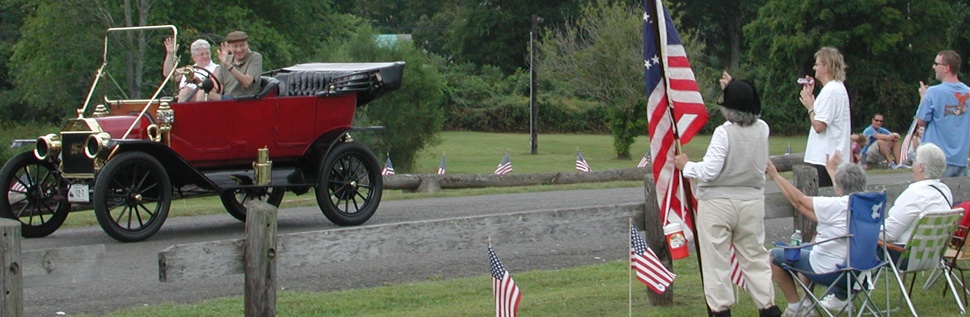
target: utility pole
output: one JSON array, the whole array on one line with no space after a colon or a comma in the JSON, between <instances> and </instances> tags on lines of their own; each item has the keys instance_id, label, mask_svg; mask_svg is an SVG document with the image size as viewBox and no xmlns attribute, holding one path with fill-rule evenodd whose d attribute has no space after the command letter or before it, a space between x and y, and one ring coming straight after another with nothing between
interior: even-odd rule
<instances>
[{"instance_id":1,"label":"utility pole","mask_svg":"<svg viewBox=\"0 0 970 317\"><path fill-rule=\"evenodd\" d=\"M535 43L537 36L537 29L538 23L542 21L542 18L534 14L533 13L530 34L530 116L530 121L531 153L534 155L538 153L537 130L538 130L537 123L537 112L536 79L535 59L534 55L535 47Z\"/></svg>"}]
</instances>

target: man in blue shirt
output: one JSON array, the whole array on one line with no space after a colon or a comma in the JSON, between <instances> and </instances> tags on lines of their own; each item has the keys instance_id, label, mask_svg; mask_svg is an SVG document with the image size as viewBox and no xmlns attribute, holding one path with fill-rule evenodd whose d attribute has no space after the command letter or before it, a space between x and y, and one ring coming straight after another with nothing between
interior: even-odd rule
<instances>
[{"instance_id":1,"label":"man in blue shirt","mask_svg":"<svg viewBox=\"0 0 970 317\"><path fill-rule=\"evenodd\" d=\"M919 90L921 100L916 117L919 126L926 126L921 143L933 143L940 147L946 155L947 161L947 167L942 177L967 176L967 162L970 149L970 117L967 113L970 96L970 87L959 81L958 74L961 64L961 58L955 51L948 50L937 53L933 66L937 79L942 82L929 88L921 81Z\"/></svg>"},{"instance_id":2,"label":"man in blue shirt","mask_svg":"<svg viewBox=\"0 0 970 317\"><path fill-rule=\"evenodd\" d=\"M901 145L899 133L894 133L883 127L884 123L884 116L880 113L876 113L872 119L872 124L863 130L863 134L867 139L867 143L861 152L866 154L866 159L865 164L870 165L879 164L884 162L890 169L896 169L900 167L906 167L900 161Z\"/></svg>"}]
</instances>

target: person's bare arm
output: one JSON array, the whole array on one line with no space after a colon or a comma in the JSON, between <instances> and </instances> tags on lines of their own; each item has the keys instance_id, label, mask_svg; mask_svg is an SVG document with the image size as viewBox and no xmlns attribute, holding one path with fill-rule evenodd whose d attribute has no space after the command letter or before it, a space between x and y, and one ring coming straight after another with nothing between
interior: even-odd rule
<instances>
[{"instance_id":1,"label":"person's bare arm","mask_svg":"<svg viewBox=\"0 0 970 317\"><path fill-rule=\"evenodd\" d=\"M166 55L163 61L162 70L162 77L167 76L171 72L174 67L175 62L174 57L175 52L177 47L175 42L173 38L169 37L164 39L164 46L166 51ZM175 74L174 80L177 82L181 81L181 75Z\"/></svg>"},{"instance_id":2,"label":"person's bare arm","mask_svg":"<svg viewBox=\"0 0 970 317\"><path fill-rule=\"evenodd\" d=\"M806 196L785 178L781 176L770 159L768 161L766 172L775 182L785 197L788 199L792 206L807 218L813 221L816 221L816 216L814 210L812 197Z\"/></svg>"}]
</instances>

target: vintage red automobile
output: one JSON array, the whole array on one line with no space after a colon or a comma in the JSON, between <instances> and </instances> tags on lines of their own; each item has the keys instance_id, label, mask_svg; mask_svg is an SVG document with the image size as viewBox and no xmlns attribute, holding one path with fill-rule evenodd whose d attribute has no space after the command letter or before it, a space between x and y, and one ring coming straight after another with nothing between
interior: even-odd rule
<instances>
[{"instance_id":1,"label":"vintage red automobile","mask_svg":"<svg viewBox=\"0 0 970 317\"><path fill-rule=\"evenodd\" d=\"M216 193L231 216L245 222L247 200L261 200L278 207L286 190L302 194L314 189L320 210L333 223L344 226L363 224L376 212L383 192L379 163L371 150L351 137L354 110L401 86L404 63L318 63L302 64L263 73L260 93L225 100L181 102L174 100L173 78L175 73L209 75L185 65L159 78L160 54L145 53L144 42L159 46L164 37L178 38L175 26L149 26L108 29L105 38L104 62L97 72L86 101L60 131L31 140L15 140L16 145L34 144L34 150L16 155L0 169L0 188L9 189L0 199L0 216L20 220L24 237L42 237L51 234L64 222L72 204L90 205L105 233L122 242L142 241L154 235L166 220L173 198ZM132 56L143 56L144 70L132 66Z\"/></svg>"}]
</instances>

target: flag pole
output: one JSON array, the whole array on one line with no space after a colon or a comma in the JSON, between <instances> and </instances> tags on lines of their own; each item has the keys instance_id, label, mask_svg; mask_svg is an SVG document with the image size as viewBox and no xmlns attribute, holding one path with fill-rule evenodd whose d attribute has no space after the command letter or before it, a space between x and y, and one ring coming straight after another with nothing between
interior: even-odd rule
<instances>
[{"instance_id":1,"label":"flag pole","mask_svg":"<svg viewBox=\"0 0 970 317\"><path fill-rule=\"evenodd\" d=\"M628 257L628 316L632 316L632 264L633 266L632 257L632 252L633 248L632 241L632 235L628 240L628 245L631 253ZM632 217L628 219L628 226L632 228L633 227L632 222ZM630 235L629 231L626 235Z\"/></svg>"},{"instance_id":2,"label":"flag pole","mask_svg":"<svg viewBox=\"0 0 970 317\"><path fill-rule=\"evenodd\" d=\"M667 46L666 17L662 0L655 0L655 5L657 12L658 38L659 40L658 51L661 56L662 70L668 105L666 113L670 119L675 148L675 155L683 154L676 118L673 113L674 104L670 92L670 80L667 75L669 71ZM691 232L694 236L694 243L698 266L700 273L699 275L703 286L704 277L702 267L702 256L696 226L696 211L693 206L694 199L689 187L689 182L685 181L682 173L677 171L675 166L675 173L681 183L681 188L684 192L685 196L685 201L681 203L681 209L686 205L694 225L689 227ZM710 309L706 302L706 295L705 297L705 308L709 311ZM686 219L682 219L686 223Z\"/></svg>"}]
</instances>

